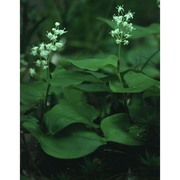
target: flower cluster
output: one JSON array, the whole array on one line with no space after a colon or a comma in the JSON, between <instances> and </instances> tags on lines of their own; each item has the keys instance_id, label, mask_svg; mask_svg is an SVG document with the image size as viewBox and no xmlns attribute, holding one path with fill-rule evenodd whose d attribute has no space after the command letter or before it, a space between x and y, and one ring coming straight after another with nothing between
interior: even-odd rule
<instances>
[{"instance_id":1,"label":"flower cluster","mask_svg":"<svg viewBox=\"0 0 180 180\"><path fill-rule=\"evenodd\" d=\"M46 35L50 41L49 43L45 44L44 42L40 44L37 46L32 47L31 52L31 53L33 56L37 56L40 58L35 62L37 67L41 67L43 69L47 69L48 67L48 59L51 52L59 50L63 48L64 46L64 42L58 40L60 36L68 32L64 30L66 29L61 29L59 28L60 24L59 22L56 22L54 28L52 28L52 32L47 32L47 35ZM36 74L35 70L34 68L30 68L29 71L30 75L33 76Z\"/></svg>"},{"instance_id":2,"label":"flower cluster","mask_svg":"<svg viewBox=\"0 0 180 180\"><path fill-rule=\"evenodd\" d=\"M124 14L124 10L123 5L121 6L117 6L116 8L118 12L118 15L113 15L113 20L116 24L116 28L110 32L111 36L116 38L116 43L119 44L123 43L124 45L128 45L129 43L128 39L132 36L131 33L135 29L130 21L130 20L133 19L133 16L135 14L130 11L127 12L129 13Z\"/></svg>"}]
</instances>

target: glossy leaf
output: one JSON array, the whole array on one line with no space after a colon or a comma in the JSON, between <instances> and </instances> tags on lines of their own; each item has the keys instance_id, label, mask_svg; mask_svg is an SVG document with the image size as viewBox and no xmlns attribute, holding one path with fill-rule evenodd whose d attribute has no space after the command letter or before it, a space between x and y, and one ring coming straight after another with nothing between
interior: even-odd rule
<instances>
[{"instance_id":1,"label":"glossy leaf","mask_svg":"<svg viewBox=\"0 0 180 180\"><path fill-rule=\"evenodd\" d=\"M61 99L60 103L55 106L49 111L46 113L45 117L45 121L50 133L54 134L58 132L67 126L71 124L77 123L81 123L94 127L99 127L92 121L98 117L99 113L94 107L87 104L83 102L73 103L62 100Z\"/></svg>"},{"instance_id":2,"label":"glossy leaf","mask_svg":"<svg viewBox=\"0 0 180 180\"><path fill-rule=\"evenodd\" d=\"M134 39L146 37L150 35L157 34L161 33L160 32L160 25L158 24L154 24L156 23L149 25L148 27L144 27L136 25L133 26L137 29L136 30L132 32L132 38Z\"/></svg>"},{"instance_id":3,"label":"glossy leaf","mask_svg":"<svg viewBox=\"0 0 180 180\"><path fill-rule=\"evenodd\" d=\"M94 132L84 127L80 126L72 126L65 129L59 134L55 136L51 135L47 135L43 133L40 129L39 125L37 123L25 122L23 125L28 131L36 137L45 153L56 158L66 159L70 159L79 158L89 154L96 150L99 147L105 144L105 140Z\"/></svg>"},{"instance_id":4,"label":"glossy leaf","mask_svg":"<svg viewBox=\"0 0 180 180\"><path fill-rule=\"evenodd\" d=\"M65 100L71 104L74 104L74 107L77 103L82 102L86 103L86 97L83 91L79 90L79 89L67 87L67 88L64 89L63 93L63 97ZM60 102L62 100L60 96L60 100L59 98ZM75 87L77 87L76 85Z\"/></svg>"},{"instance_id":5,"label":"glossy leaf","mask_svg":"<svg viewBox=\"0 0 180 180\"><path fill-rule=\"evenodd\" d=\"M143 93L143 97L144 99L149 97L160 96L160 89L157 85L157 87L153 87L147 90Z\"/></svg>"},{"instance_id":6,"label":"glossy leaf","mask_svg":"<svg viewBox=\"0 0 180 180\"><path fill-rule=\"evenodd\" d=\"M20 121L22 123L27 122L31 122L29 121L34 122L38 122L38 121L35 117L31 116L21 116Z\"/></svg>"},{"instance_id":7,"label":"glossy leaf","mask_svg":"<svg viewBox=\"0 0 180 180\"><path fill-rule=\"evenodd\" d=\"M34 82L26 84L22 84L20 87L20 93L21 91L20 95L21 103L26 105L30 105L34 104L38 101L44 98L45 96L47 85L47 83L40 81L36 81L38 82Z\"/></svg>"},{"instance_id":8,"label":"glossy leaf","mask_svg":"<svg viewBox=\"0 0 180 180\"><path fill-rule=\"evenodd\" d=\"M129 72L125 74L124 78L126 83L128 86L128 88L124 88L120 82L116 80L110 82L109 84L112 91L118 93L139 93L144 91L154 86L159 86L159 81L153 79L147 76L142 73L132 72L134 71L129 71Z\"/></svg>"},{"instance_id":9,"label":"glossy leaf","mask_svg":"<svg viewBox=\"0 0 180 180\"><path fill-rule=\"evenodd\" d=\"M107 19L99 17L100 18L96 18L99 20L106 23L107 25L113 29L115 29L116 25L116 23L114 21Z\"/></svg>"},{"instance_id":10,"label":"glossy leaf","mask_svg":"<svg viewBox=\"0 0 180 180\"><path fill-rule=\"evenodd\" d=\"M82 90L86 92L111 92L110 88L107 86L103 84L97 83L92 83L90 84L81 84L76 86L75 88Z\"/></svg>"},{"instance_id":11,"label":"glossy leaf","mask_svg":"<svg viewBox=\"0 0 180 180\"><path fill-rule=\"evenodd\" d=\"M138 94L133 96L128 104L128 108L130 116L132 120L137 122L138 121L143 121L147 119L147 110L141 94Z\"/></svg>"},{"instance_id":12,"label":"glossy leaf","mask_svg":"<svg viewBox=\"0 0 180 180\"><path fill-rule=\"evenodd\" d=\"M110 141L127 145L141 145L142 143L142 142L136 139L132 136L130 131L129 131L132 124L129 123L129 118L127 114L126 114L120 113L122 114L116 114L108 117L102 120L101 124L101 128L104 134L107 141Z\"/></svg>"},{"instance_id":13,"label":"glossy leaf","mask_svg":"<svg viewBox=\"0 0 180 180\"><path fill-rule=\"evenodd\" d=\"M67 71L63 69L56 69L54 73L53 74L52 80L50 82L52 86L61 86L63 88L68 86L81 84L83 82L101 82L101 80L100 80L91 74L78 71Z\"/></svg>"},{"instance_id":14,"label":"glossy leaf","mask_svg":"<svg viewBox=\"0 0 180 180\"><path fill-rule=\"evenodd\" d=\"M69 60L67 61L71 63L75 66L79 68L88 70L93 71L98 71L98 70L103 68L106 67L116 68L117 61L117 57L115 56L108 56L108 57L100 59L95 59L97 58L91 59L75 60Z\"/></svg>"}]
</instances>

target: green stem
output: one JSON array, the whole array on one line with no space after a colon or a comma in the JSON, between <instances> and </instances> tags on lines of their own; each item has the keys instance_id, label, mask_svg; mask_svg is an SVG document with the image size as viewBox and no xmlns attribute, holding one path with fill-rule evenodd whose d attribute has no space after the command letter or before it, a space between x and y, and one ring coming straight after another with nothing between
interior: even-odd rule
<instances>
[{"instance_id":1,"label":"green stem","mask_svg":"<svg viewBox=\"0 0 180 180\"><path fill-rule=\"evenodd\" d=\"M48 81L48 84L45 97L44 106L44 110L46 111L47 110L47 106L48 96L51 85ZM50 73L49 63L50 59L50 54L49 57L47 61L48 65L47 72L47 81L51 78Z\"/></svg>"},{"instance_id":2,"label":"green stem","mask_svg":"<svg viewBox=\"0 0 180 180\"><path fill-rule=\"evenodd\" d=\"M122 79L120 71L120 56L121 48L121 44L119 44L118 47L118 54L117 67L117 73L116 73L118 78L122 84Z\"/></svg>"},{"instance_id":3,"label":"green stem","mask_svg":"<svg viewBox=\"0 0 180 180\"><path fill-rule=\"evenodd\" d=\"M48 64L47 72L47 76L46 80L48 84L47 87L45 97L45 99L42 106L42 110L41 113L42 111L41 116L41 124L42 130L46 131L46 126L44 120L44 114L47 112L48 108L47 104L48 100L48 97L51 85L51 84L47 81L51 78L49 65L50 55L49 56L47 60L47 66Z\"/></svg>"},{"instance_id":4,"label":"green stem","mask_svg":"<svg viewBox=\"0 0 180 180\"><path fill-rule=\"evenodd\" d=\"M122 79L120 68L120 56L121 48L121 44L119 44L118 49L118 54L117 69L117 73L118 79L119 79L123 86L124 87L126 87L126 85ZM123 93L123 103L126 109L128 115L130 119L131 122L131 117L130 116L128 107L127 102L127 98L126 93Z\"/></svg>"},{"instance_id":5,"label":"green stem","mask_svg":"<svg viewBox=\"0 0 180 180\"><path fill-rule=\"evenodd\" d=\"M118 47L118 56L117 69L117 73L120 73L120 54L121 48L121 44L119 44Z\"/></svg>"},{"instance_id":6,"label":"green stem","mask_svg":"<svg viewBox=\"0 0 180 180\"><path fill-rule=\"evenodd\" d=\"M48 83L48 84L45 97L44 106L45 109L44 109L46 112L48 107L47 106L48 96L51 85Z\"/></svg>"}]
</instances>

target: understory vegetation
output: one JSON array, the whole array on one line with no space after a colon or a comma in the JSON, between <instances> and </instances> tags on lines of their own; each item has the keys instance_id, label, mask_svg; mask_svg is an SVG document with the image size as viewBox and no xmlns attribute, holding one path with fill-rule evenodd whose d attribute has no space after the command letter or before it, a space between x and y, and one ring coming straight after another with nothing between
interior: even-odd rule
<instances>
[{"instance_id":1,"label":"understory vegetation","mask_svg":"<svg viewBox=\"0 0 180 180\"><path fill-rule=\"evenodd\" d=\"M160 81L160 41L159 8L156 0L145 2L141 0L129 1L119 1L71 0L33 1L21 0L21 75L20 96L21 118L20 122L21 130L21 180L27 180L114 180L156 180L160 179Z\"/></svg>"}]
</instances>

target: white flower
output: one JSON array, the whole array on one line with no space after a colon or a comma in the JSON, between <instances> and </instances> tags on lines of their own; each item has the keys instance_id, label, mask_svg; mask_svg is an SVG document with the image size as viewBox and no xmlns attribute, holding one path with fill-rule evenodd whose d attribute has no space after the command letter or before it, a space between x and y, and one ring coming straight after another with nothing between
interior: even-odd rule
<instances>
[{"instance_id":1,"label":"white flower","mask_svg":"<svg viewBox=\"0 0 180 180\"><path fill-rule=\"evenodd\" d=\"M130 20L128 19L133 19L133 13L129 11L128 13L123 16L126 18L126 21Z\"/></svg>"},{"instance_id":2,"label":"white flower","mask_svg":"<svg viewBox=\"0 0 180 180\"><path fill-rule=\"evenodd\" d=\"M122 40L120 39L116 39L116 43L118 44L122 43Z\"/></svg>"},{"instance_id":3,"label":"white flower","mask_svg":"<svg viewBox=\"0 0 180 180\"><path fill-rule=\"evenodd\" d=\"M43 68L44 70L48 68L48 66L43 66Z\"/></svg>"},{"instance_id":4,"label":"white flower","mask_svg":"<svg viewBox=\"0 0 180 180\"><path fill-rule=\"evenodd\" d=\"M123 43L123 45L128 45L129 43L128 39L131 37L131 33L129 33L136 29L134 28L132 23L129 23L130 19L133 19L133 14L135 14L130 11L124 15L124 10L123 5L121 6L117 6L116 8L118 11L118 15L113 15L113 20L116 24L116 29L111 31L111 33L110 31L111 36L116 38L116 43L119 44Z\"/></svg>"},{"instance_id":5,"label":"white flower","mask_svg":"<svg viewBox=\"0 0 180 180\"><path fill-rule=\"evenodd\" d=\"M120 32L118 28L114 30L114 33L118 35L119 33L120 35Z\"/></svg>"},{"instance_id":6,"label":"white flower","mask_svg":"<svg viewBox=\"0 0 180 180\"><path fill-rule=\"evenodd\" d=\"M46 60L42 60L42 66L43 66L47 65L47 61Z\"/></svg>"},{"instance_id":7,"label":"white flower","mask_svg":"<svg viewBox=\"0 0 180 180\"><path fill-rule=\"evenodd\" d=\"M115 16L114 14L113 19L117 24L118 27L121 22L122 22L123 16Z\"/></svg>"},{"instance_id":8,"label":"white flower","mask_svg":"<svg viewBox=\"0 0 180 180\"><path fill-rule=\"evenodd\" d=\"M48 43L50 44L46 44L46 49L51 51L52 45L52 43Z\"/></svg>"},{"instance_id":9,"label":"white flower","mask_svg":"<svg viewBox=\"0 0 180 180\"><path fill-rule=\"evenodd\" d=\"M135 29L132 24L131 22L130 24L127 25L129 26L127 26L129 30L130 31L135 30Z\"/></svg>"},{"instance_id":10,"label":"white flower","mask_svg":"<svg viewBox=\"0 0 180 180\"><path fill-rule=\"evenodd\" d=\"M55 41L57 38L57 36L52 34L51 32L48 32L47 36L51 41Z\"/></svg>"},{"instance_id":11,"label":"white flower","mask_svg":"<svg viewBox=\"0 0 180 180\"><path fill-rule=\"evenodd\" d=\"M36 66L40 67L41 65L41 61L39 60L36 61Z\"/></svg>"},{"instance_id":12,"label":"white flower","mask_svg":"<svg viewBox=\"0 0 180 180\"><path fill-rule=\"evenodd\" d=\"M55 45L57 48L62 48L64 45L64 43L60 42L56 42Z\"/></svg>"},{"instance_id":13,"label":"white flower","mask_svg":"<svg viewBox=\"0 0 180 180\"><path fill-rule=\"evenodd\" d=\"M59 30L59 35L61 35L67 33L67 31L65 31L65 28L61 30Z\"/></svg>"},{"instance_id":14,"label":"white flower","mask_svg":"<svg viewBox=\"0 0 180 180\"><path fill-rule=\"evenodd\" d=\"M41 65L42 63L42 69L44 69L44 70L48 68L48 65L46 64L48 64L46 60L42 60Z\"/></svg>"},{"instance_id":15,"label":"white flower","mask_svg":"<svg viewBox=\"0 0 180 180\"><path fill-rule=\"evenodd\" d=\"M121 33L118 28L116 29L111 31L110 33L112 37L117 36Z\"/></svg>"},{"instance_id":16,"label":"white flower","mask_svg":"<svg viewBox=\"0 0 180 180\"><path fill-rule=\"evenodd\" d=\"M45 50L40 52L40 56L44 57L46 60L47 58L50 53L50 51Z\"/></svg>"},{"instance_id":17,"label":"white flower","mask_svg":"<svg viewBox=\"0 0 180 180\"><path fill-rule=\"evenodd\" d=\"M56 51L57 49L57 48L54 44L51 49L52 51Z\"/></svg>"},{"instance_id":18,"label":"white flower","mask_svg":"<svg viewBox=\"0 0 180 180\"><path fill-rule=\"evenodd\" d=\"M60 25L59 21L58 23L57 21L55 24L56 27Z\"/></svg>"},{"instance_id":19,"label":"white flower","mask_svg":"<svg viewBox=\"0 0 180 180\"><path fill-rule=\"evenodd\" d=\"M38 53L37 54L38 48L37 46L33 47L31 50L31 54L34 56L36 56Z\"/></svg>"},{"instance_id":20,"label":"white flower","mask_svg":"<svg viewBox=\"0 0 180 180\"><path fill-rule=\"evenodd\" d=\"M39 47L35 46L31 49L34 51L38 50L38 48Z\"/></svg>"},{"instance_id":21,"label":"white flower","mask_svg":"<svg viewBox=\"0 0 180 180\"><path fill-rule=\"evenodd\" d=\"M37 51L31 51L31 53L34 57L35 56L37 55Z\"/></svg>"},{"instance_id":22,"label":"white flower","mask_svg":"<svg viewBox=\"0 0 180 180\"><path fill-rule=\"evenodd\" d=\"M123 6L124 5L120 6L119 5L115 8L118 9L118 13L125 11L124 10Z\"/></svg>"},{"instance_id":23,"label":"white flower","mask_svg":"<svg viewBox=\"0 0 180 180\"><path fill-rule=\"evenodd\" d=\"M61 32L61 30L59 30L55 29L54 32L55 35L59 35Z\"/></svg>"},{"instance_id":24,"label":"white flower","mask_svg":"<svg viewBox=\"0 0 180 180\"><path fill-rule=\"evenodd\" d=\"M42 51L46 50L45 49L45 44L43 43L42 42L39 46L39 50Z\"/></svg>"},{"instance_id":25,"label":"white flower","mask_svg":"<svg viewBox=\"0 0 180 180\"><path fill-rule=\"evenodd\" d=\"M54 43L50 43L46 45L46 49L50 51L56 51L57 49L58 48L54 45L52 44Z\"/></svg>"},{"instance_id":26,"label":"white flower","mask_svg":"<svg viewBox=\"0 0 180 180\"><path fill-rule=\"evenodd\" d=\"M129 41L127 40L122 41L124 42L124 45L128 45L129 43Z\"/></svg>"},{"instance_id":27,"label":"white flower","mask_svg":"<svg viewBox=\"0 0 180 180\"><path fill-rule=\"evenodd\" d=\"M34 68L30 68L29 70L29 74L33 77L36 73Z\"/></svg>"},{"instance_id":28,"label":"white flower","mask_svg":"<svg viewBox=\"0 0 180 180\"><path fill-rule=\"evenodd\" d=\"M41 56L41 59L35 61L35 65L42 68L43 69L47 69L49 66L48 61L52 61L51 60L47 58L49 58L51 52L63 47L64 46L64 42L60 41L58 43L59 37L59 36L64 34L68 31L65 31L65 27L64 29L59 29L60 23L56 21L54 29L53 27L52 30L52 32L47 32L46 36L47 36L50 41L49 43L45 44L44 42L40 44L38 45L40 46L33 47L31 50L33 55L37 55ZM35 69L31 68L29 70L30 75L32 76L36 74Z\"/></svg>"},{"instance_id":29,"label":"white flower","mask_svg":"<svg viewBox=\"0 0 180 180\"><path fill-rule=\"evenodd\" d=\"M131 37L131 36L132 35L128 34L123 35L126 37L124 38L128 38L127 39Z\"/></svg>"},{"instance_id":30,"label":"white flower","mask_svg":"<svg viewBox=\"0 0 180 180\"><path fill-rule=\"evenodd\" d=\"M123 27L125 27L129 24L125 21L121 24L123 24Z\"/></svg>"}]
</instances>

